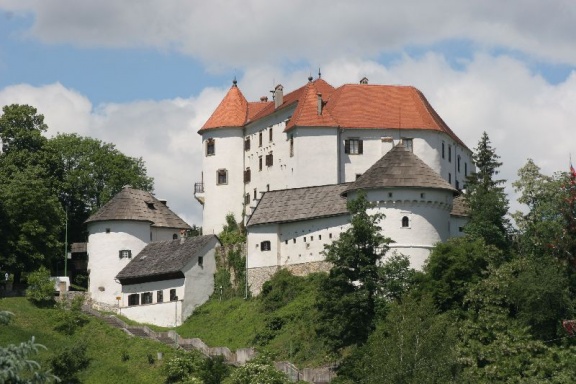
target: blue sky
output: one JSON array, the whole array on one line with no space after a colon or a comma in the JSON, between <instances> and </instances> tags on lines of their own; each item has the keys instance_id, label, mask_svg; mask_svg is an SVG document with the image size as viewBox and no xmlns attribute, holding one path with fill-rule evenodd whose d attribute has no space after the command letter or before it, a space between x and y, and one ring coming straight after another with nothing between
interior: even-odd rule
<instances>
[{"instance_id":1,"label":"blue sky","mask_svg":"<svg viewBox=\"0 0 576 384\"><path fill-rule=\"evenodd\" d=\"M521 2L437 0L380 1L305 0L283 1L256 0L170 1L136 0L87 2L62 0L0 0L0 104L29 103L45 115L50 135L60 132L73 132L111 142L130 156L142 157L155 180L157 196L168 199L170 206L192 224L201 224L201 208L192 197L193 183L201 178L200 136L196 134L236 77L245 96L252 101L267 93L275 84L282 83L287 91L302 85L310 74L316 76L320 67L324 78L335 86L368 77L371 83L416 85L443 118L471 149L486 130L503 161L502 177L514 182L517 170L531 157L546 173L567 169L570 154L576 155L574 135L576 116L576 47L572 41L576 33L576 2L569 0L526 0ZM514 210L514 191L508 187Z\"/></svg>"}]
</instances>

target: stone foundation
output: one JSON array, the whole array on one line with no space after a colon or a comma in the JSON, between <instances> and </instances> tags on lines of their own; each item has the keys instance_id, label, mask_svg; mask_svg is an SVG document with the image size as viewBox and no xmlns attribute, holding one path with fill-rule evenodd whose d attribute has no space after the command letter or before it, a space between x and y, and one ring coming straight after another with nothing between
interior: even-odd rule
<instances>
[{"instance_id":1,"label":"stone foundation","mask_svg":"<svg viewBox=\"0 0 576 384\"><path fill-rule=\"evenodd\" d=\"M286 269L296 276L305 276L311 273L320 272L328 272L332 266L329 262L323 261L316 262L295 264L281 266L273 266L247 269L247 278L250 291L252 295L257 296L261 291L263 284L267 281L281 268Z\"/></svg>"}]
</instances>

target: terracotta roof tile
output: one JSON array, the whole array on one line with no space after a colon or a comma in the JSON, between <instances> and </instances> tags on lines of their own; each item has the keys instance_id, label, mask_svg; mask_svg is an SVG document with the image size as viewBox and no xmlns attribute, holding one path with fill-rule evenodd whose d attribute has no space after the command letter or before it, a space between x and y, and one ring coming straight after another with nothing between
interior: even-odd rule
<instances>
[{"instance_id":1,"label":"terracotta roof tile","mask_svg":"<svg viewBox=\"0 0 576 384\"><path fill-rule=\"evenodd\" d=\"M147 221L154 227L163 227L181 229L190 229L189 225L173 212L162 202L157 199L149 192L135 189L129 187L125 187L94 214L87 219L86 223L92 222L116 220Z\"/></svg>"},{"instance_id":2,"label":"terracotta roof tile","mask_svg":"<svg viewBox=\"0 0 576 384\"><path fill-rule=\"evenodd\" d=\"M229 127L243 127L247 120L248 116L248 103L239 88L234 84L231 88L208 120L199 131L200 132L210 129Z\"/></svg>"},{"instance_id":3,"label":"terracotta roof tile","mask_svg":"<svg viewBox=\"0 0 576 384\"><path fill-rule=\"evenodd\" d=\"M287 131L296 126L321 127L333 127L337 126L337 122L332 117L326 108L324 107L326 102L324 96L317 88L315 82L309 82L302 91L296 108L292 116L285 129ZM318 115L318 97L319 93L322 97L322 113Z\"/></svg>"}]
</instances>

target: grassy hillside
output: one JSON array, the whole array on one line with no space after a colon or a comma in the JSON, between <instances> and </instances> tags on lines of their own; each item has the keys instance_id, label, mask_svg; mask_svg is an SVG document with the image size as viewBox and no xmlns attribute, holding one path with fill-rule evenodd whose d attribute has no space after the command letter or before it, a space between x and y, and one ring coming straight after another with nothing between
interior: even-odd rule
<instances>
[{"instance_id":1,"label":"grassy hillside","mask_svg":"<svg viewBox=\"0 0 576 384\"><path fill-rule=\"evenodd\" d=\"M14 313L13 321L7 326L0 325L0 345L16 344L29 340L33 335L38 343L42 344L48 348L32 358L39 362L43 368L49 368L48 360L66 346L80 340L85 341L87 345L87 352L91 360L90 367L79 375L79 379L86 384L109 383L164 383L164 376L161 371L161 367L166 360L175 354L175 349L155 341L141 339L128 336L122 331L111 327L94 318L90 318L87 324L76 331L74 335L68 336L57 332L53 329L57 325L58 310L49 308L38 308L32 305L24 298L2 298L0 302L0 310L7 310ZM161 361L157 361L157 352L163 352L165 358ZM151 365L147 356L152 355L156 361ZM124 361L123 356L129 356L128 360Z\"/></svg>"},{"instance_id":2,"label":"grassy hillside","mask_svg":"<svg viewBox=\"0 0 576 384\"><path fill-rule=\"evenodd\" d=\"M216 298L199 307L185 323L175 330L184 338L199 337L211 346L226 346L233 350L244 347L254 347L260 350L266 350L275 355L277 360L289 360L301 367L319 366L328 362L326 349L317 339L315 333L315 320L317 313L314 307L318 284L324 275L314 274L304 277L296 277L283 270L267 284L259 297L246 300L239 298L220 301Z\"/></svg>"}]
</instances>

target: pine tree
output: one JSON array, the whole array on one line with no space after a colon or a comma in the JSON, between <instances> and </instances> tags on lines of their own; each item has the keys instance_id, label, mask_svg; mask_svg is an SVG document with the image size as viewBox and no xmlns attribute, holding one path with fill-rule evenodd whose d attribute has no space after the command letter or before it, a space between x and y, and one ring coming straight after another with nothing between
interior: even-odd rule
<instances>
[{"instance_id":1,"label":"pine tree","mask_svg":"<svg viewBox=\"0 0 576 384\"><path fill-rule=\"evenodd\" d=\"M473 156L477 171L468 177L464 197L469 209L469 221L464 230L468 234L474 237L483 238L486 244L495 246L502 250L506 250L509 246L508 232L509 221L506 217L508 210L508 202L503 185L506 180L494 179L499 172L499 167L503 164L498 161L500 157L496 153L490 142L488 135L484 132Z\"/></svg>"}]
</instances>

